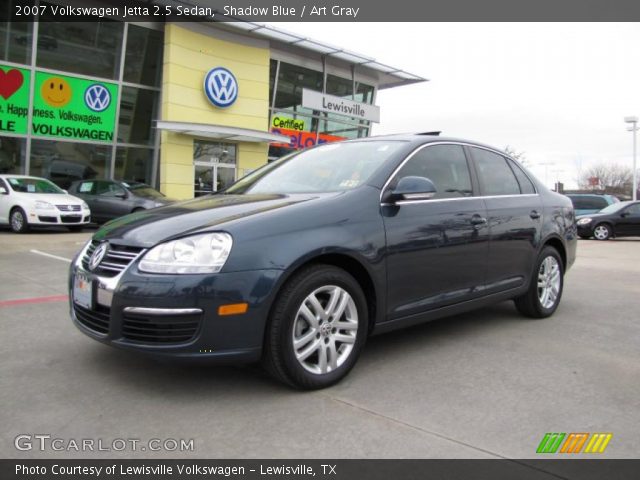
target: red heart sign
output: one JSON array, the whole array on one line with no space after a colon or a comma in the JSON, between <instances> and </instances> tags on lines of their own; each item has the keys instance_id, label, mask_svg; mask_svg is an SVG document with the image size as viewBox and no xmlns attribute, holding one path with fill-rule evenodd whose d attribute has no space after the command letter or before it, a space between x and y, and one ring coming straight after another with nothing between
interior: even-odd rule
<instances>
[{"instance_id":1,"label":"red heart sign","mask_svg":"<svg viewBox=\"0 0 640 480\"><path fill-rule=\"evenodd\" d=\"M0 95L6 100L12 96L23 84L23 76L20 71L16 69L12 69L5 73L4 70L0 69Z\"/></svg>"}]
</instances>

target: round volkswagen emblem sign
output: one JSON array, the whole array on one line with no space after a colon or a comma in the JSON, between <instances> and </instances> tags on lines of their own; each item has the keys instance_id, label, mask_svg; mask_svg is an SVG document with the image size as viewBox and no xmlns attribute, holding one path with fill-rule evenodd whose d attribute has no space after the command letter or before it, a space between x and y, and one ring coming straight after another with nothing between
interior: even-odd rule
<instances>
[{"instance_id":1,"label":"round volkswagen emblem sign","mask_svg":"<svg viewBox=\"0 0 640 480\"><path fill-rule=\"evenodd\" d=\"M85 90L84 97L85 105L91 110L95 112L101 112L107 109L111 102L111 95L108 89L104 86L100 84L92 84Z\"/></svg>"},{"instance_id":2,"label":"round volkswagen emblem sign","mask_svg":"<svg viewBox=\"0 0 640 480\"><path fill-rule=\"evenodd\" d=\"M231 106L236 100L238 96L238 84L234 75L228 69L221 67L217 67L210 70L205 77L204 82L204 90L207 97L212 104L217 107L223 108Z\"/></svg>"},{"instance_id":3,"label":"round volkswagen emblem sign","mask_svg":"<svg viewBox=\"0 0 640 480\"><path fill-rule=\"evenodd\" d=\"M92 254L89 260L89 264L88 266L91 271L95 270L98 266L102 260L106 253L108 248L108 243L105 242L100 244L95 250Z\"/></svg>"}]
</instances>

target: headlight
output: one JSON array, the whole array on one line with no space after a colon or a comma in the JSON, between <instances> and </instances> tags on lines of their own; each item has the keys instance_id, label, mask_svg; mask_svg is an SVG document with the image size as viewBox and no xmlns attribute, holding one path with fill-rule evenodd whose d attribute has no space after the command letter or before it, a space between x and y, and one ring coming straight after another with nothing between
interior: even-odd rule
<instances>
[{"instance_id":1,"label":"headlight","mask_svg":"<svg viewBox=\"0 0 640 480\"><path fill-rule=\"evenodd\" d=\"M202 234L186 237L158 245L145 254L139 265L139 269L144 272L155 273L193 274L216 273L222 269L230 253L233 241L230 234L217 232L215 233Z\"/></svg>"},{"instance_id":2,"label":"headlight","mask_svg":"<svg viewBox=\"0 0 640 480\"><path fill-rule=\"evenodd\" d=\"M82 209L85 210L89 210L89 208L88 204L84 201L82 203Z\"/></svg>"},{"instance_id":3,"label":"headlight","mask_svg":"<svg viewBox=\"0 0 640 480\"><path fill-rule=\"evenodd\" d=\"M48 210L55 209L55 208L51 203L44 201L39 200L35 202L35 208L37 209L44 210Z\"/></svg>"},{"instance_id":4,"label":"headlight","mask_svg":"<svg viewBox=\"0 0 640 480\"><path fill-rule=\"evenodd\" d=\"M577 225L586 225L592 222L592 218L582 218L577 221Z\"/></svg>"}]
</instances>

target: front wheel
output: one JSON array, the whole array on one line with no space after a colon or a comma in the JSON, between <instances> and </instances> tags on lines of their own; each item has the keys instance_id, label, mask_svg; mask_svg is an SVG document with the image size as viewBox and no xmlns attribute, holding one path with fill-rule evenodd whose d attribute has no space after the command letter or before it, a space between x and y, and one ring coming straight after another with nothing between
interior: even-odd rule
<instances>
[{"instance_id":1,"label":"front wheel","mask_svg":"<svg viewBox=\"0 0 640 480\"><path fill-rule=\"evenodd\" d=\"M612 235L611 227L607 224L602 223L596 226L593 233L596 240L604 241L609 239Z\"/></svg>"},{"instance_id":2,"label":"front wheel","mask_svg":"<svg viewBox=\"0 0 640 480\"><path fill-rule=\"evenodd\" d=\"M368 321L367 305L362 289L354 278L342 269L327 265L314 265L303 270L289 280L277 298L266 334L264 364L267 370L280 381L300 389L317 389L327 387L344 378L354 365L366 340Z\"/></svg>"},{"instance_id":3,"label":"front wheel","mask_svg":"<svg viewBox=\"0 0 640 480\"><path fill-rule=\"evenodd\" d=\"M10 215L10 225L13 232L18 233L26 233L29 229L29 225L27 220L27 216L22 208L16 207L18 208L13 209Z\"/></svg>"},{"instance_id":4,"label":"front wheel","mask_svg":"<svg viewBox=\"0 0 640 480\"><path fill-rule=\"evenodd\" d=\"M523 295L514 300L516 306L520 313L531 318L545 318L551 316L555 311L559 305L563 289L563 279L564 273L562 260L557 250L553 247L547 246L540 253L536 262L536 267L528 291Z\"/></svg>"}]
</instances>

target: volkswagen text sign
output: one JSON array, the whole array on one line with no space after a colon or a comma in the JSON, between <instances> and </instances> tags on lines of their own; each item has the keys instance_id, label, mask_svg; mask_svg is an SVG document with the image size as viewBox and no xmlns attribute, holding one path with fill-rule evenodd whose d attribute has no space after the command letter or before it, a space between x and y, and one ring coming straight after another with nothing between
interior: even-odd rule
<instances>
[{"instance_id":1,"label":"volkswagen text sign","mask_svg":"<svg viewBox=\"0 0 640 480\"><path fill-rule=\"evenodd\" d=\"M204 90L207 97L212 104L217 107L224 108L231 106L236 100L238 96L238 84L234 75L228 69L221 67L217 67L210 70L205 77L204 82Z\"/></svg>"}]
</instances>

